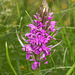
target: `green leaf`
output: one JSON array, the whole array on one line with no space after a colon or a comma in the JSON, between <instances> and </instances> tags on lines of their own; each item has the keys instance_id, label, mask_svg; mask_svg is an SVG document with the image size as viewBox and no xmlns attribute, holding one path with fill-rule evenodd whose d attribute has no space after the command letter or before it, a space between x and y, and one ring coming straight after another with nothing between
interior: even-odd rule
<instances>
[{"instance_id":1,"label":"green leaf","mask_svg":"<svg viewBox=\"0 0 75 75\"><path fill-rule=\"evenodd\" d=\"M18 3L16 4L17 6L18 17L20 18L20 12Z\"/></svg>"},{"instance_id":2,"label":"green leaf","mask_svg":"<svg viewBox=\"0 0 75 75\"><path fill-rule=\"evenodd\" d=\"M17 74L10 61L8 51L7 42L5 43L6 49L6 54L8 62L11 68L15 75L17 75Z\"/></svg>"},{"instance_id":3,"label":"green leaf","mask_svg":"<svg viewBox=\"0 0 75 75\"><path fill-rule=\"evenodd\" d=\"M66 74L66 75L70 75L75 67L75 63L74 63L71 68L70 68Z\"/></svg>"}]
</instances>

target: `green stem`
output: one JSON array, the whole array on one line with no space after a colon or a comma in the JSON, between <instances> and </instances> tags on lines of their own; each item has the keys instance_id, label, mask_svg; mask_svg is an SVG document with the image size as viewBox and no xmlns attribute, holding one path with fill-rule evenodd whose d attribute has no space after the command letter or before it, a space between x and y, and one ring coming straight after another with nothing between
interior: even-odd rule
<instances>
[{"instance_id":1,"label":"green stem","mask_svg":"<svg viewBox=\"0 0 75 75\"><path fill-rule=\"evenodd\" d=\"M35 68L34 75L40 75L40 72L38 67L36 70Z\"/></svg>"},{"instance_id":2,"label":"green stem","mask_svg":"<svg viewBox=\"0 0 75 75\"><path fill-rule=\"evenodd\" d=\"M17 75L17 73L13 67L10 61L8 51L7 42L5 43L6 49L6 54L8 62L11 68L14 73L14 75Z\"/></svg>"}]
</instances>

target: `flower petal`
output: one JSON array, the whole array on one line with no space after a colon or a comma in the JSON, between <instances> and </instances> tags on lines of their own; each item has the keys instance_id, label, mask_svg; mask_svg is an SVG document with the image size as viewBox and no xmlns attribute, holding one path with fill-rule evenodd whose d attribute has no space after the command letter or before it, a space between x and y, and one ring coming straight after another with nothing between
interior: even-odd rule
<instances>
[{"instance_id":1,"label":"flower petal","mask_svg":"<svg viewBox=\"0 0 75 75\"><path fill-rule=\"evenodd\" d=\"M48 61L47 61L43 64L48 64Z\"/></svg>"},{"instance_id":2,"label":"flower petal","mask_svg":"<svg viewBox=\"0 0 75 75\"><path fill-rule=\"evenodd\" d=\"M29 59L31 55L27 53L26 56L26 60L28 60Z\"/></svg>"},{"instance_id":3,"label":"flower petal","mask_svg":"<svg viewBox=\"0 0 75 75\"><path fill-rule=\"evenodd\" d=\"M34 71L37 67L38 62L35 61L32 66L32 68Z\"/></svg>"}]
</instances>

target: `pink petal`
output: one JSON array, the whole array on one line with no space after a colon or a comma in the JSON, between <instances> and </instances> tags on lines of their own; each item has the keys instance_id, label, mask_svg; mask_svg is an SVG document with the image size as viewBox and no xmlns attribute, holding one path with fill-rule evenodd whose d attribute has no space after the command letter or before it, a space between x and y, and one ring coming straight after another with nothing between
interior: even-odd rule
<instances>
[{"instance_id":1,"label":"pink petal","mask_svg":"<svg viewBox=\"0 0 75 75\"><path fill-rule=\"evenodd\" d=\"M35 59L31 59L28 61L35 61Z\"/></svg>"},{"instance_id":2,"label":"pink petal","mask_svg":"<svg viewBox=\"0 0 75 75\"><path fill-rule=\"evenodd\" d=\"M40 53L42 50L42 48L39 48Z\"/></svg>"},{"instance_id":3,"label":"pink petal","mask_svg":"<svg viewBox=\"0 0 75 75\"><path fill-rule=\"evenodd\" d=\"M43 64L48 64L48 61L47 61Z\"/></svg>"},{"instance_id":4,"label":"pink petal","mask_svg":"<svg viewBox=\"0 0 75 75\"><path fill-rule=\"evenodd\" d=\"M50 21L46 21L45 24L46 24Z\"/></svg>"},{"instance_id":5,"label":"pink petal","mask_svg":"<svg viewBox=\"0 0 75 75\"><path fill-rule=\"evenodd\" d=\"M46 60L46 58L43 59Z\"/></svg>"},{"instance_id":6,"label":"pink petal","mask_svg":"<svg viewBox=\"0 0 75 75\"><path fill-rule=\"evenodd\" d=\"M35 53L37 55L41 52L38 50L36 50Z\"/></svg>"},{"instance_id":7,"label":"pink petal","mask_svg":"<svg viewBox=\"0 0 75 75\"><path fill-rule=\"evenodd\" d=\"M26 54L26 60L28 60L29 59L31 55L30 54Z\"/></svg>"},{"instance_id":8,"label":"pink petal","mask_svg":"<svg viewBox=\"0 0 75 75\"><path fill-rule=\"evenodd\" d=\"M49 16L52 16L53 15L53 11L52 14L51 12Z\"/></svg>"},{"instance_id":9,"label":"pink petal","mask_svg":"<svg viewBox=\"0 0 75 75\"><path fill-rule=\"evenodd\" d=\"M25 51L25 48L22 48L23 51Z\"/></svg>"},{"instance_id":10,"label":"pink petal","mask_svg":"<svg viewBox=\"0 0 75 75\"><path fill-rule=\"evenodd\" d=\"M36 15L33 15L37 20L38 18Z\"/></svg>"},{"instance_id":11,"label":"pink petal","mask_svg":"<svg viewBox=\"0 0 75 75\"><path fill-rule=\"evenodd\" d=\"M38 62L35 61L32 66L32 68L34 71L37 67Z\"/></svg>"},{"instance_id":12,"label":"pink petal","mask_svg":"<svg viewBox=\"0 0 75 75\"><path fill-rule=\"evenodd\" d=\"M45 54L41 54L43 55L39 58L41 59L45 57Z\"/></svg>"},{"instance_id":13,"label":"pink petal","mask_svg":"<svg viewBox=\"0 0 75 75\"><path fill-rule=\"evenodd\" d=\"M49 16L47 20L52 20L50 19L54 18Z\"/></svg>"},{"instance_id":14,"label":"pink petal","mask_svg":"<svg viewBox=\"0 0 75 75\"><path fill-rule=\"evenodd\" d=\"M29 24L29 26L33 31L33 29L37 29L37 27L32 24Z\"/></svg>"}]
</instances>

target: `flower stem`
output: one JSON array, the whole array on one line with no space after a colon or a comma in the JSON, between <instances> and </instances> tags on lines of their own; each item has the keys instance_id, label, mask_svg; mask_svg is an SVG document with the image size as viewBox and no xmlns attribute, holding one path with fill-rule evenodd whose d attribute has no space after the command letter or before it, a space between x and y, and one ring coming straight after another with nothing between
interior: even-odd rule
<instances>
[{"instance_id":1,"label":"flower stem","mask_svg":"<svg viewBox=\"0 0 75 75\"><path fill-rule=\"evenodd\" d=\"M40 72L38 67L36 70L35 68L34 75L40 75Z\"/></svg>"}]
</instances>

